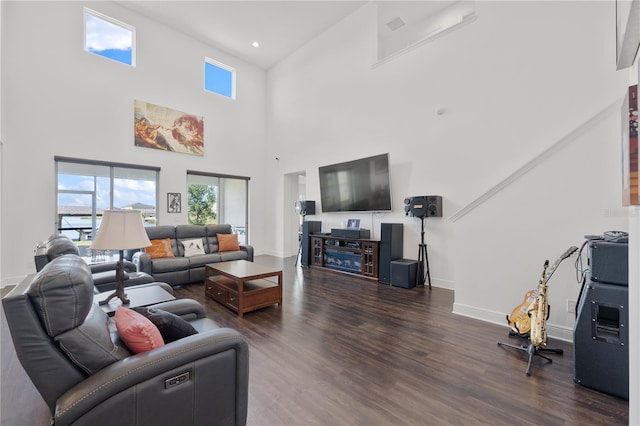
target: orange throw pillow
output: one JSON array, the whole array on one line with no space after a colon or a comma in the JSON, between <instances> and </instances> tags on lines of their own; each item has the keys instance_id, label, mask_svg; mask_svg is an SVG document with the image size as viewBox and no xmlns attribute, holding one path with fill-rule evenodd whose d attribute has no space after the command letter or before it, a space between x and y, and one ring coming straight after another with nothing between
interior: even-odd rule
<instances>
[{"instance_id":1,"label":"orange throw pillow","mask_svg":"<svg viewBox=\"0 0 640 426\"><path fill-rule=\"evenodd\" d=\"M148 319L142 315L128 308L118 306L115 313L115 323L119 335L129 349L134 353L140 353L165 345L159 329Z\"/></svg>"},{"instance_id":2,"label":"orange throw pillow","mask_svg":"<svg viewBox=\"0 0 640 426\"><path fill-rule=\"evenodd\" d=\"M171 248L171 240L168 238L164 239L156 240L151 240L151 246L145 248L145 252L149 254L151 258L171 258L175 257Z\"/></svg>"},{"instance_id":3,"label":"orange throw pillow","mask_svg":"<svg viewBox=\"0 0 640 426\"><path fill-rule=\"evenodd\" d=\"M230 251L236 251L241 249L238 242L237 234L217 234L217 237L219 245L219 252Z\"/></svg>"}]
</instances>

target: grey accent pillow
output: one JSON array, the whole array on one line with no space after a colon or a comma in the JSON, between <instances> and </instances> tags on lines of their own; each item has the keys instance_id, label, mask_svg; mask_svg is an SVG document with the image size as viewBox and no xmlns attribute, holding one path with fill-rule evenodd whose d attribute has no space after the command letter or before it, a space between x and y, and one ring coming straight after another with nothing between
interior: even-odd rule
<instances>
[{"instance_id":1,"label":"grey accent pillow","mask_svg":"<svg viewBox=\"0 0 640 426\"><path fill-rule=\"evenodd\" d=\"M159 330L166 344L197 333L195 329L190 323L179 316L170 312L150 307L133 307L131 309L139 313L150 320Z\"/></svg>"}]
</instances>

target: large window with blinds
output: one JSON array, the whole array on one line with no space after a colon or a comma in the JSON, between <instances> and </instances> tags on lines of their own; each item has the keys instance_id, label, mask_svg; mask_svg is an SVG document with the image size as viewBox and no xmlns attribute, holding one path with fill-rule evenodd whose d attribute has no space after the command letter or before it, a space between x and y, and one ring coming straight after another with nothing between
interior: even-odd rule
<instances>
[{"instance_id":1,"label":"large window with blinds","mask_svg":"<svg viewBox=\"0 0 640 426\"><path fill-rule=\"evenodd\" d=\"M68 236L78 244L82 255L88 255L91 240L99 227L103 211L107 209L134 209L141 210L146 226L156 226L156 209L158 198L158 176L160 169L153 167L56 157L57 218L56 223L57 231Z\"/></svg>"},{"instance_id":2,"label":"large window with blinds","mask_svg":"<svg viewBox=\"0 0 640 426\"><path fill-rule=\"evenodd\" d=\"M248 189L249 177L223 175L193 171L187 171L187 210L189 223L202 225L211 224L232 224L233 232L238 234L238 240L240 244L248 244Z\"/></svg>"}]
</instances>

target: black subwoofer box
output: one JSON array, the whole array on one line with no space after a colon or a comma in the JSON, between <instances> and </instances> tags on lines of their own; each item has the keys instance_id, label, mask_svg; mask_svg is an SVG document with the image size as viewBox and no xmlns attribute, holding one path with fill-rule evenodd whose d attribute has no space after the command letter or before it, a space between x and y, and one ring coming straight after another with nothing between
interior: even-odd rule
<instances>
[{"instance_id":1,"label":"black subwoofer box","mask_svg":"<svg viewBox=\"0 0 640 426\"><path fill-rule=\"evenodd\" d=\"M415 287L416 282L417 266L418 262L416 260L406 259L400 259L389 262L391 263L391 285L406 288L411 288Z\"/></svg>"},{"instance_id":2,"label":"black subwoofer box","mask_svg":"<svg viewBox=\"0 0 640 426\"><path fill-rule=\"evenodd\" d=\"M628 311L628 287L619 285L599 283L588 279L585 285L578 307L578 312L574 329L574 381L584 386L627 399L629 394Z\"/></svg>"}]
</instances>

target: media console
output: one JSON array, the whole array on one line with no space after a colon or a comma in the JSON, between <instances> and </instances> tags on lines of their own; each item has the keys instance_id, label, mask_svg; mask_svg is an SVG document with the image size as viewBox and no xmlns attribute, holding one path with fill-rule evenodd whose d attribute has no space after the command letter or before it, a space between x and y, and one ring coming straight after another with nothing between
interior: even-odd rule
<instances>
[{"instance_id":1,"label":"media console","mask_svg":"<svg viewBox=\"0 0 640 426\"><path fill-rule=\"evenodd\" d=\"M378 265L379 241L375 240L353 238L337 237L325 234L310 234L311 252L310 267L325 268L330 270L354 274L358 274L368 278L378 278Z\"/></svg>"}]
</instances>

